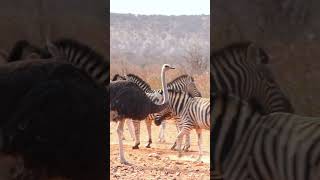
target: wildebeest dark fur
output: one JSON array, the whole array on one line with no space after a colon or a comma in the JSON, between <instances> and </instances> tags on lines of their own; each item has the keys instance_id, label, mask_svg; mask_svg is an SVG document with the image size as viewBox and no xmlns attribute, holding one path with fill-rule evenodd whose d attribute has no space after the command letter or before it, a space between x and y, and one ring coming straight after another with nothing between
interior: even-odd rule
<instances>
[{"instance_id":1,"label":"wildebeest dark fur","mask_svg":"<svg viewBox=\"0 0 320 180\"><path fill-rule=\"evenodd\" d=\"M56 175L69 177L73 179L81 179L85 180L92 179L107 179L106 174L107 169L106 152L107 135L106 128L107 127L106 114L108 97L105 87L98 85L85 74L71 65L60 61L51 61L31 60L29 61L14 62L6 65L0 66L0 107L1 121L0 126L3 130L4 140L4 144L1 150L6 153L21 155L24 159L26 167L32 169L36 173L45 169L48 175L56 176Z\"/></svg>"}]
</instances>

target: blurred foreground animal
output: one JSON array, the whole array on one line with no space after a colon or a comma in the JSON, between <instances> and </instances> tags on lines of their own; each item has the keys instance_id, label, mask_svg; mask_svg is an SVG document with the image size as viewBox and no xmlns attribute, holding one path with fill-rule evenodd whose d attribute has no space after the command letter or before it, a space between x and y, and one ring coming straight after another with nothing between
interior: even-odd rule
<instances>
[{"instance_id":1,"label":"blurred foreground animal","mask_svg":"<svg viewBox=\"0 0 320 180\"><path fill-rule=\"evenodd\" d=\"M262 115L255 105L235 96L226 94L212 94L211 98L213 102L211 116L212 121L211 138L211 161L210 165L212 169L224 179L231 180L247 179L264 180L270 179L279 180L290 180L294 179L305 180L316 180L320 179L320 165L319 161L320 155L320 118L312 117L305 117L287 113L278 112L265 115Z\"/></svg>"},{"instance_id":2,"label":"blurred foreground animal","mask_svg":"<svg viewBox=\"0 0 320 180\"><path fill-rule=\"evenodd\" d=\"M283 92L270 71L268 66L269 58L265 51L254 43L250 42L240 42L231 44L223 48L213 51L211 54L210 70L212 87L211 92L215 93L219 92L232 94L248 101L258 107L260 112L263 114L268 114L274 112L286 112L293 113L294 110L288 97Z\"/></svg>"},{"instance_id":3,"label":"blurred foreground animal","mask_svg":"<svg viewBox=\"0 0 320 180\"><path fill-rule=\"evenodd\" d=\"M107 141L105 128L107 125L106 121L107 95L106 89L103 84L98 84L85 73L72 65L61 61L52 59L51 61L35 60L16 62L6 64L0 67L0 96L1 100L0 107L1 120L0 121L0 150L2 154L21 158L21 162L15 172L15 179L27 180L41 180L48 176L62 176L74 179L86 180L91 179L107 179L106 174L107 161L105 155L107 151L106 146Z\"/></svg>"}]
</instances>

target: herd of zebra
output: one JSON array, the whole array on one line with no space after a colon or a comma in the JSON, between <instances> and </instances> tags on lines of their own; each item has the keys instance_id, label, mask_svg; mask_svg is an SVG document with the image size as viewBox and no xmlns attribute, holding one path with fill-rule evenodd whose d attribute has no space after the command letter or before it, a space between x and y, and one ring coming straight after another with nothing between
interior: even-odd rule
<instances>
[{"instance_id":1,"label":"herd of zebra","mask_svg":"<svg viewBox=\"0 0 320 180\"><path fill-rule=\"evenodd\" d=\"M140 89L145 96L155 104L166 104L166 106L158 111L154 111L154 113L148 114L145 116L140 116L143 118L135 118L131 116L121 115L121 119L118 123L118 134L120 149L120 159L122 163L127 163L123 156L122 143L124 118L132 118L134 123L135 135L136 142L132 149L137 149L140 143L139 137L140 127L140 120L146 118L146 124L148 132L148 136L149 140L146 147L149 147L152 142L151 137L151 124L154 119L156 126L161 124L160 141L164 141L164 134L165 124L164 119L175 118L178 131L179 132L175 143L172 148L173 150L176 145L181 157L181 147L182 139L186 134L186 143L183 149L187 151L190 146L190 138L189 134L192 129L197 129L198 138L199 156L198 160L200 160L202 155L201 142L201 129L210 129L210 100L207 98L203 98L200 93L195 84L193 77L188 75L182 75L167 84L165 81L165 71L174 68L168 64L164 64L161 73L161 78L163 89L155 90L151 89L150 85L136 75L130 74L123 76L116 74L110 83L117 83L126 82L134 84L136 88ZM143 107L136 105L127 105L125 101L123 101L122 108L120 105L116 105L113 101L118 101L114 97L124 96L124 92L119 92L118 90L110 93L111 101L111 110L117 111L117 115L124 108L131 109L135 107L141 107L135 109L137 114L144 113ZM126 92L128 95L135 96L134 94L128 94L131 92ZM118 106L118 110L114 107ZM140 100L139 103L143 103ZM123 106L124 103L127 106ZM110 118L114 119L116 118L112 117Z\"/></svg>"},{"instance_id":2,"label":"herd of zebra","mask_svg":"<svg viewBox=\"0 0 320 180\"><path fill-rule=\"evenodd\" d=\"M124 156L122 144L124 122L126 118L135 120L135 126L139 128L137 120L149 119L147 121L149 132L152 119L164 129L163 119L174 117L179 131L175 144L176 144L180 155L182 137L189 134L191 129L196 129L198 135L199 159L201 158L201 129L210 130L210 142L211 148L210 167L215 179L273 179L286 180L297 179L301 180L314 179L320 179L320 118L305 117L294 114L294 109L289 100L282 91L268 68L269 58L266 52L254 43L248 42L236 43L212 52L210 57L211 89L210 97L212 104L207 98L203 98L197 89L191 76L187 75L182 76L167 84L165 80L165 72L174 69L171 65L165 64L161 70L162 90L153 90L137 76L129 75L123 77L117 76L114 80L110 80L109 73L109 62L90 48L72 40L61 40L53 43L47 42L46 48L37 48L25 42L13 49L15 53L10 54L6 57L9 62L22 60L26 49L31 51L43 59L54 57L66 61L84 72L98 84L103 84L110 97L110 119L118 122L119 151L121 163L126 163ZM20 137L19 142L27 139L23 136L17 135L31 132L35 124L26 122L22 119L22 124L16 124L17 130L11 131L12 126L2 127L0 149L11 145L18 148L15 139ZM35 147L46 142L45 133L40 136L34 134ZM190 141L187 137L185 149L189 149ZM138 148L140 142L137 137L134 148ZM148 148L151 143L150 130ZM139 130L134 133L139 138Z\"/></svg>"},{"instance_id":3,"label":"herd of zebra","mask_svg":"<svg viewBox=\"0 0 320 180\"><path fill-rule=\"evenodd\" d=\"M191 96L187 89L181 90L168 90L164 78L162 81L164 97L160 107L155 110L149 110L147 114L136 119L140 120L153 113L160 114L153 117L157 123L166 117L165 113L169 112L178 117L177 124L179 130L177 141L179 152L181 147L181 137L189 133L191 129L210 129L210 142L211 148L210 167L214 179L259 179L263 180L268 179L287 180L296 179L303 180L320 178L320 118L305 117L294 114L294 109L289 99L283 92L268 68L269 58L265 51L252 42L242 42L233 44L211 52L210 62L211 96L212 105L207 99ZM146 94L146 90L141 90L144 97L149 100L157 97L153 103L159 102L161 91L150 91ZM143 89L142 80L130 79L134 75L127 77L122 77L127 84L131 84L137 89ZM122 139L123 121L121 121L118 131L119 141ZM120 93L112 92L110 97L128 94L132 91L124 91ZM199 136L199 157L201 157L201 132L197 131ZM121 119L134 117L123 113L117 116ZM120 150L120 160L124 162L123 150ZM132 106L123 106L122 108L129 108ZM164 65L164 69L171 66ZM122 100L121 105L126 103ZM117 112L120 112L120 107Z\"/></svg>"}]
</instances>

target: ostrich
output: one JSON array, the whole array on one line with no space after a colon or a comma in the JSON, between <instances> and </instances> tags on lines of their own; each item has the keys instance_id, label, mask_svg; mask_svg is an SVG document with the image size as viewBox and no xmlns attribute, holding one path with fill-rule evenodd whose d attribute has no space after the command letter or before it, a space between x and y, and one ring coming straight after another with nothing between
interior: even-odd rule
<instances>
[{"instance_id":1,"label":"ostrich","mask_svg":"<svg viewBox=\"0 0 320 180\"><path fill-rule=\"evenodd\" d=\"M151 99L149 99L143 90L137 85L133 82L127 81L128 80L111 81L109 86L110 96L110 120L118 122L117 130L119 145L119 150L120 162L124 164L128 164L124 157L122 138L124 122L124 118L129 118L135 120L143 120L150 114L160 112L165 109L168 105L168 93L167 86L165 80L165 72L171 69L176 69L168 64L164 64L162 68L161 75L162 88L164 93L163 101L161 104L157 104L153 103Z\"/></svg>"},{"instance_id":2,"label":"ostrich","mask_svg":"<svg viewBox=\"0 0 320 180\"><path fill-rule=\"evenodd\" d=\"M133 140L135 140L133 129L133 125L131 120L126 120L126 121L130 135ZM126 78L118 74L114 75L114 76L111 81L122 80L126 80ZM123 135L122 139L125 140L125 138Z\"/></svg>"},{"instance_id":3,"label":"ostrich","mask_svg":"<svg viewBox=\"0 0 320 180\"><path fill-rule=\"evenodd\" d=\"M45 179L43 176L62 176L74 179L107 179L105 171L106 165L107 138L105 128L107 126L105 110L109 104L106 101L108 95L105 86L97 84L87 75L82 71L76 68L70 64L59 60L46 61L40 60L29 60L27 61L14 62L5 64L0 67L0 112L1 116L0 123L0 154L4 154L7 156L13 156L22 157L23 163L23 171L17 171L23 176L27 175L30 180ZM19 179L28 179L25 177L21 178L21 175Z\"/></svg>"}]
</instances>

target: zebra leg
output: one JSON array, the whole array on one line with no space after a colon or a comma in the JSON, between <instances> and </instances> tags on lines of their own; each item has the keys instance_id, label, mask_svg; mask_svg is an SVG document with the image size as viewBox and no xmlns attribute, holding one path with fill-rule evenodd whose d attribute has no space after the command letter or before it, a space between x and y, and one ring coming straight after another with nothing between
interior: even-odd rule
<instances>
[{"instance_id":1,"label":"zebra leg","mask_svg":"<svg viewBox=\"0 0 320 180\"><path fill-rule=\"evenodd\" d=\"M134 149L139 149L140 141L140 121L134 120L132 120L133 125L135 133L134 132L135 136L135 143L133 147L131 148Z\"/></svg>"},{"instance_id":2,"label":"zebra leg","mask_svg":"<svg viewBox=\"0 0 320 180\"><path fill-rule=\"evenodd\" d=\"M185 144L183 148L183 151L188 152L190 147L190 134L186 134L185 137Z\"/></svg>"},{"instance_id":3,"label":"zebra leg","mask_svg":"<svg viewBox=\"0 0 320 180\"><path fill-rule=\"evenodd\" d=\"M124 164L128 164L129 163L125 160L124 155L123 144L122 140L123 134L124 121L126 120L121 120L119 121L118 122L117 129L118 139L119 147L119 151L120 163Z\"/></svg>"},{"instance_id":4,"label":"zebra leg","mask_svg":"<svg viewBox=\"0 0 320 180\"><path fill-rule=\"evenodd\" d=\"M202 149L201 145L202 147L202 133L201 129L196 129L197 134L198 138L198 144L199 152L199 156L197 160L195 161L201 161L201 158L203 154Z\"/></svg>"},{"instance_id":5,"label":"zebra leg","mask_svg":"<svg viewBox=\"0 0 320 180\"><path fill-rule=\"evenodd\" d=\"M123 133L122 134L122 140L126 140ZM124 119L124 121L127 121L127 119Z\"/></svg>"},{"instance_id":6,"label":"zebra leg","mask_svg":"<svg viewBox=\"0 0 320 180\"><path fill-rule=\"evenodd\" d=\"M133 132L133 124L131 119L127 119L126 121L129 132L131 137L133 141L135 140L135 136Z\"/></svg>"},{"instance_id":7,"label":"zebra leg","mask_svg":"<svg viewBox=\"0 0 320 180\"><path fill-rule=\"evenodd\" d=\"M171 150L177 150L175 148L177 145L177 139L171 147ZM176 128L179 134L180 130L181 131L178 125L178 121L176 119Z\"/></svg>"},{"instance_id":8,"label":"zebra leg","mask_svg":"<svg viewBox=\"0 0 320 180\"><path fill-rule=\"evenodd\" d=\"M151 131L152 119L148 118L145 120L145 121L148 133L148 142L145 146L146 148L150 148L150 146L152 142Z\"/></svg>"},{"instance_id":9,"label":"zebra leg","mask_svg":"<svg viewBox=\"0 0 320 180\"><path fill-rule=\"evenodd\" d=\"M171 147L171 150L177 150L175 148L177 144L177 139Z\"/></svg>"},{"instance_id":10,"label":"zebra leg","mask_svg":"<svg viewBox=\"0 0 320 180\"><path fill-rule=\"evenodd\" d=\"M189 131L185 129L182 129L179 133L176 139L177 144L178 156L179 157L183 156L182 155L182 148L181 150L182 140L183 136L189 133Z\"/></svg>"},{"instance_id":11,"label":"zebra leg","mask_svg":"<svg viewBox=\"0 0 320 180\"><path fill-rule=\"evenodd\" d=\"M160 130L158 138L159 138L158 141L159 142L160 142L164 143L165 141L164 132L166 125L165 121L162 121L161 124Z\"/></svg>"}]
</instances>

